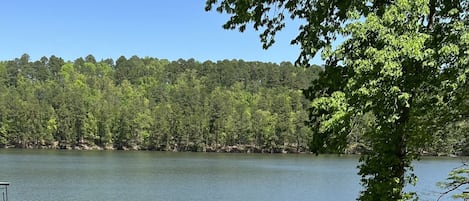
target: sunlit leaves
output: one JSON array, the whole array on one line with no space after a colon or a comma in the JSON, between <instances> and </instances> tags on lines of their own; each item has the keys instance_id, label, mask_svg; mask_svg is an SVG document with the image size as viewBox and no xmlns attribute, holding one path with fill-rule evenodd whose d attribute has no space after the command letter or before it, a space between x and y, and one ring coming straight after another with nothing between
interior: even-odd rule
<instances>
[{"instance_id":1,"label":"sunlit leaves","mask_svg":"<svg viewBox=\"0 0 469 201\"><path fill-rule=\"evenodd\" d=\"M455 198L469 199L469 169L466 164L464 166L457 168L453 170L448 174L447 181L439 183L439 186L447 190L440 196L438 200L439 200L444 196L449 193L457 190L461 190L456 193L452 195L454 199Z\"/></svg>"},{"instance_id":2,"label":"sunlit leaves","mask_svg":"<svg viewBox=\"0 0 469 201\"><path fill-rule=\"evenodd\" d=\"M334 92L331 97L323 97L316 99L312 102L312 109L323 111L327 111L327 113L322 115L320 122L322 122L319 128L320 132L326 132L336 127L342 123L344 118L347 114L347 102L346 104L344 93L340 92Z\"/></svg>"},{"instance_id":3,"label":"sunlit leaves","mask_svg":"<svg viewBox=\"0 0 469 201\"><path fill-rule=\"evenodd\" d=\"M403 187L409 181L404 175L419 148L430 141L429 133L416 128L422 128L430 122L435 129L440 118L453 121L464 111L460 109L464 95L464 83L467 78L468 52L467 38L468 28L467 20L469 4L461 1L405 0L388 1L382 0L364 1L262 1L258 4L226 0L219 3L215 1L207 1L208 11L214 5L218 5L218 11L229 13L232 17L227 23L233 27L245 27L251 23L261 23L261 27L265 28L264 35L274 36L279 29L266 25L270 22L278 23L276 14L265 12L265 21L245 15L259 6L273 8L282 8L295 19L305 20L292 44L300 44L302 49L297 63L307 66L311 58L319 51L326 62L325 70L322 76L306 93L307 97L313 100L311 111L311 123L316 130L312 143L319 151L325 147L338 147L333 138L344 135L349 127L347 120L354 119L358 115L370 112L375 116L375 129L364 133L363 137L369 141L373 149L368 156L362 156L361 173L366 190L362 192L360 200L400 200L408 197L402 193ZM331 44L341 33L345 41L333 49ZM435 104L435 108L429 107L428 104ZM382 165L385 160L387 165Z\"/></svg>"}]
</instances>

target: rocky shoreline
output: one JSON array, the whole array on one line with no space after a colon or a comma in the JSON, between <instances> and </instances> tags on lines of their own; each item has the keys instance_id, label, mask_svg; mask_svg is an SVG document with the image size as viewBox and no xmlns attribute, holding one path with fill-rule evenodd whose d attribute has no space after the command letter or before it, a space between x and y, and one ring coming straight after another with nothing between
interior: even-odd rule
<instances>
[{"instance_id":1,"label":"rocky shoreline","mask_svg":"<svg viewBox=\"0 0 469 201\"><path fill-rule=\"evenodd\" d=\"M174 146L167 148L164 146L159 147L143 148L138 146L128 147L116 147L112 145L102 146L84 143L76 144L73 145L56 142L49 145L32 145L22 146L8 145L0 148L9 149L45 149L68 150L97 151L112 150L135 151L151 151L174 152L185 152L230 153L257 153L280 154L313 154L307 147L297 147L293 145L284 146L281 148L267 148L251 145L240 145L224 146L220 145L216 146L198 146L190 145L182 147ZM370 152L369 148L362 144L353 144L348 146L342 154L349 155L362 155ZM419 155L423 156L452 157L469 156L468 154L462 153L449 153L437 152L421 151ZM327 153L330 154L338 154L336 153Z\"/></svg>"},{"instance_id":2,"label":"rocky shoreline","mask_svg":"<svg viewBox=\"0 0 469 201\"><path fill-rule=\"evenodd\" d=\"M138 146L126 147L117 147L113 145L101 146L86 143L74 144L73 145L56 142L52 144L48 145L24 145L20 146L10 145L2 147L7 149L11 148L16 149L46 149L69 150L81 150L85 151L100 150L113 150L136 151L156 151L179 152L205 152L228 153L280 153L284 154L293 153L311 153L307 147L297 147L292 145L281 148L265 148L257 146L251 145L240 145L224 146L220 145L216 146L196 146L192 145L182 146L173 146L167 147L163 146L157 147L142 147Z\"/></svg>"}]
</instances>

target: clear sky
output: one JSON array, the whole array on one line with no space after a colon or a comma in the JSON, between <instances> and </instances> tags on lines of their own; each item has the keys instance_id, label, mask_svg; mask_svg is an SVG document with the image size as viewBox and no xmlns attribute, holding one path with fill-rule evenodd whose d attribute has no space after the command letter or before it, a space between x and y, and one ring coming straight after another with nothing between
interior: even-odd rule
<instances>
[{"instance_id":1,"label":"clear sky","mask_svg":"<svg viewBox=\"0 0 469 201\"><path fill-rule=\"evenodd\" d=\"M6 0L0 2L0 60L8 60L20 57L24 53L29 54L34 61L43 56L55 55L66 60L71 60L91 54L98 60L109 58L117 59L121 55L128 57L135 55L142 57L147 56L172 60L193 58L199 61L210 60L214 61L226 59L241 59L248 61L280 62L285 61L294 62L299 54L299 46L290 46L290 40L295 37L298 31L298 23L289 22L283 32L279 33L275 45L267 50L263 50L257 33L252 28L242 33L236 31L224 30L221 26L228 19L228 15L223 15L216 12L204 12L205 0ZM311 62L318 64L320 59Z\"/></svg>"}]
</instances>

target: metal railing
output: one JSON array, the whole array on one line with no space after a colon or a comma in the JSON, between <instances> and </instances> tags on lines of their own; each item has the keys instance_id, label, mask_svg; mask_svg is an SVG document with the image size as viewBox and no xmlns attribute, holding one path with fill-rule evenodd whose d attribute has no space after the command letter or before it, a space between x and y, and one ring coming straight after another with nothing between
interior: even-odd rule
<instances>
[{"instance_id":1,"label":"metal railing","mask_svg":"<svg viewBox=\"0 0 469 201\"><path fill-rule=\"evenodd\" d=\"M2 195L2 201L8 201L8 186L11 184L8 182L0 182L0 189L3 190Z\"/></svg>"}]
</instances>

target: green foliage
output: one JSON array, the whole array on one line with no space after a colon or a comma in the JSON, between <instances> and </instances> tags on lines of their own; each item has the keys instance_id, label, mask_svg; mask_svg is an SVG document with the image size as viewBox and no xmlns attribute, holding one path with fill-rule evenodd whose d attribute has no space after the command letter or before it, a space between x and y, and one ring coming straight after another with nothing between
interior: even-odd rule
<instances>
[{"instance_id":1,"label":"green foliage","mask_svg":"<svg viewBox=\"0 0 469 201\"><path fill-rule=\"evenodd\" d=\"M311 148L316 152L344 151L357 125L363 126L360 141L369 147L369 152L360 159L360 173L365 190L361 194L359 200L393 200L412 199L411 195L403 193L404 185L413 183L415 177L411 173L411 161L417 158L420 153L437 139L437 134L452 130L459 133L451 138L461 138L464 132L451 126L458 122L467 123L467 89L469 57L468 35L469 31L469 5L468 1L409 0L339 1L303 1L297 0L253 1L207 0L206 10L216 9L218 12L227 13L230 17L223 27L227 29L237 29L242 32L250 24L256 30L262 29L260 36L264 48L271 47L277 32L285 26L285 15L304 24L299 27L299 33L290 43L300 45L302 50L296 64L308 66L311 59L320 51L326 63L323 73L304 94L312 101L310 112L310 123L313 127L314 133ZM355 124L365 115L373 116L362 124ZM331 44L339 37L343 38L343 42L337 46Z\"/></svg>"},{"instance_id":2,"label":"green foliage","mask_svg":"<svg viewBox=\"0 0 469 201\"><path fill-rule=\"evenodd\" d=\"M448 194L454 192L458 190L463 190L458 193L453 194L452 197L455 198L469 199L469 169L465 163L462 167L456 168L452 170L449 174L446 182L441 182L438 184L440 188L446 189L448 191L443 192L439 198L438 200L439 200Z\"/></svg>"},{"instance_id":3,"label":"green foliage","mask_svg":"<svg viewBox=\"0 0 469 201\"><path fill-rule=\"evenodd\" d=\"M192 59L171 62L148 57L142 58L134 56L129 59L123 57L119 58L116 65L110 60L98 61L91 55L68 63L54 56L48 58L44 57L39 61L29 61L29 56L23 55L19 60L0 62L0 147L10 146L30 148L51 148L140 149L174 151L228 151L234 147L241 151L276 152L284 151L297 152L306 150L311 136L303 122L307 120L306 109L308 105L300 89L305 88L319 68L305 69L295 67L288 63L278 64L240 61L198 62ZM28 70L28 75L22 70L36 65L42 69L38 71Z\"/></svg>"}]
</instances>

